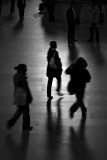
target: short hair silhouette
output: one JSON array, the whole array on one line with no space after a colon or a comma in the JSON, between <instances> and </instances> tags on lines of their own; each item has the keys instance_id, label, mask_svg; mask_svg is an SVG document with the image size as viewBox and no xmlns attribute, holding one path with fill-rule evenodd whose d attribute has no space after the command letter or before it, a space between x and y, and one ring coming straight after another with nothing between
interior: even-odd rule
<instances>
[{"instance_id":1,"label":"short hair silhouette","mask_svg":"<svg viewBox=\"0 0 107 160\"><path fill-rule=\"evenodd\" d=\"M57 46L57 45L56 41L52 41L51 40L50 45L52 48L56 48Z\"/></svg>"}]
</instances>

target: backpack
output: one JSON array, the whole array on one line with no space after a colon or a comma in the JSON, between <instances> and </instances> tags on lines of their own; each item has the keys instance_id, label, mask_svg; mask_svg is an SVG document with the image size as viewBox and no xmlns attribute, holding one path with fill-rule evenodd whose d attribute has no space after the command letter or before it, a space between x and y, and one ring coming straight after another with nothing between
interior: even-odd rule
<instances>
[{"instance_id":1,"label":"backpack","mask_svg":"<svg viewBox=\"0 0 107 160\"><path fill-rule=\"evenodd\" d=\"M50 68L54 69L58 69L58 68L55 61L55 52L54 54L51 58L49 62L49 64Z\"/></svg>"}]
</instances>

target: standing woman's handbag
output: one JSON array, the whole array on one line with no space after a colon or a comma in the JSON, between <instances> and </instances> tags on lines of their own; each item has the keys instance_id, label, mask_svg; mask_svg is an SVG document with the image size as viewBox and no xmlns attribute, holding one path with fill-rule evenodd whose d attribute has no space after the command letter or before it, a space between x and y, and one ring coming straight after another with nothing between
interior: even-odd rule
<instances>
[{"instance_id":1,"label":"standing woman's handbag","mask_svg":"<svg viewBox=\"0 0 107 160\"><path fill-rule=\"evenodd\" d=\"M57 65L56 67L55 56L55 52L54 54L51 58L49 64L50 68L54 69L58 69Z\"/></svg>"},{"instance_id":2,"label":"standing woman's handbag","mask_svg":"<svg viewBox=\"0 0 107 160\"><path fill-rule=\"evenodd\" d=\"M15 88L14 97L13 104L18 105L22 105L23 106L27 105L27 94L25 90L21 87L17 87Z\"/></svg>"}]
</instances>

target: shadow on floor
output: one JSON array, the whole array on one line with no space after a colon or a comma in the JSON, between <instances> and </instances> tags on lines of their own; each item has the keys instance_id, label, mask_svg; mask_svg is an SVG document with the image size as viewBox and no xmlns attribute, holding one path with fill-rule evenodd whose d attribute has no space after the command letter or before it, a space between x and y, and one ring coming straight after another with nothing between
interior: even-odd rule
<instances>
[{"instance_id":1,"label":"shadow on floor","mask_svg":"<svg viewBox=\"0 0 107 160\"><path fill-rule=\"evenodd\" d=\"M16 34L20 32L23 28L24 27L23 22L24 21L18 21L14 27L13 28L13 33Z\"/></svg>"},{"instance_id":2,"label":"shadow on floor","mask_svg":"<svg viewBox=\"0 0 107 160\"><path fill-rule=\"evenodd\" d=\"M88 45L84 45L84 47L89 51L87 52L91 55L94 62L96 64L99 66L106 64L105 63L105 58L103 53L101 49L100 43L88 42Z\"/></svg>"},{"instance_id":3,"label":"shadow on floor","mask_svg":"<svg viewBox=\"0 0 107 160\"><path fill-rule=\"evenodd\" d=\"M92 151L93 153L92 149L89 148L89 147L85 133L85 127L86 117L85 117L81 119L80 124L79 126L71 126L69 132L69 144L70 142L69 151L70 156L71 154L71 159L73 158L75 160L87 160L85 159L90 160L94 160L94 158L92 158L92 154L93 156Z\"/></svg>"},{"instance_id":4,"label":"shadow on floor","mask_svg":"<svg viewBox=\"0 0 107 160\"><path fill-rule=\"evenodd\" d=\"M69 57L68 55L69 65L71 65L71 63L75 62L75 61L78 57L78 49L75 43L71 43L73 44L68 44L68 50L69 54L68 52Z\"/></svg>"},{"instance_id":5,"label":"shadow on floor","mask_svg":"<svg viewBox=\"0 0 107 160\"><path fill-rule=\"evenodd\" d=\"M6 147L9 153L9 155L8 159L14 160L13 159L17 160L21 159L19 160L25 160L26 158L27 151L29 140L29 131L27 132L22 132L21 138L21 142L19 143L18 141L18 144L11 134L8 134L6 138Z\"/></svg>"},{"instance_id":6,"label":"shadow on floor","mask_svg":"<svg viewBox=\"0 0 107 160\"><path fill-rule=\"evenodd\" d=\"M2 17L2 21L6 22L10 22L14 20L15 19L14 15L10 14L6 15Z\"/></svg>"},{"instance_id":7,"label":"shadow on floor","mask_svg":"<svg viewBox=\"0 0 107 160\"><path fill-rule=\"evenodd\" d=\"M66 22L62 22L64 21L60 22L61 21L50 22L48 20L47 13L45 14L41 17L41 25L43 28L45 32L45 34L52 36L58 36L58 34L60 34L64 36L64 38L67 33L67 27Z\"/></svg>"},{"instance_id":8,"label":"shadow on floor","mask_svg":"<svg viewBox=\"0 0 107 160\"><path fill-rule=\"evenodd\" d=\"M55 112L52 111L52 109L51 100L48 100L47 103L47 125L46 123L47 128L46 143L47 141L46 145L47 143L46 148L48 149L47 156L48 154L48 159L52 159L53 156L55 160L56 158L57 160L57 153L59 149L59 143L60 143L63 131L61 130L63 130L62 126L61 111L61 102L62 98L59 98L57 102L56 103L56 115L55 117Z\"/></svg>"}]
</instances>

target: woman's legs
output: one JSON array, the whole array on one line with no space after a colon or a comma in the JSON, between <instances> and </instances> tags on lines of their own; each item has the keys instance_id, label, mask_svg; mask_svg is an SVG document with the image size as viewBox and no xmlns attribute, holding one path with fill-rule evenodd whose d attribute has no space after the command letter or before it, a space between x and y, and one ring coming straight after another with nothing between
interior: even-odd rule
<instances>
[{"instance_id":1,"label":"woman's legs","mask_svg":"<svg viewBox=\"0 0 107 160\"><path fill-rule=\"evenodd\" d=\"M61 76L57 77L56 76L57 82L57 87L56 91L59 92L60 92L61 84Z\"/></svg>"},{"instance_id":2,"label":"woman's legs","mask_svg":"<svg viewBox=\"0 0 107 160\"><path fill-rule=\"evenodd\" d=\"M80 106L82 113L82 115L85 115L87 111L86 107L85 106L83 101L84 95L84 89L78 89L76 93L76 95L77 101L71 106L70 111L70 116L73 117L73 115L77 110Z\"/></svg>"},{"instance_id":3,"label":"woman's legs","mask_svg":"<svg viewBox=\"0 0 107 160\"><path fill-rule=\"evenodd\" d=\"M7 127L9 128L13 127L20 116L23 112L23 106L18 106L18 107L15 113L12 117L12 118L9 119L7 123Z\"/></svg>"},{"instance_id":4,"label":"woman's legs","mask_svg":"<svg viewBox=\"0 0 107 160\"><path fill-rule=\"evenodd\" d=\"M47 97L51 98L52 96L51 95L51 91L53 79L53 77L48 77L47 90Z\"/></svg>"},{"instance_id":5,"label":"woman's legs","mask_svg":"<svg viewBox=\"0 0 107 160\"><path fill-rule=\"evenodd\" d=\"M85 114L87 110L85 106L83 101L84 95L84 89L79 89L76 94L77 102L79 107L81 108L82 114Z\"/></svg>"},{"instance_id":6,"label":"woman's legs","mask_svg":"<svg viewBox=\"0 0 107 160\"><path fill-rule=\"evenodd\" d=\"M23 129L29 129L30 125L30 118L29 109L29 105L28 105L24 107L23 114Z\"/></svg>"}]
</instances>

